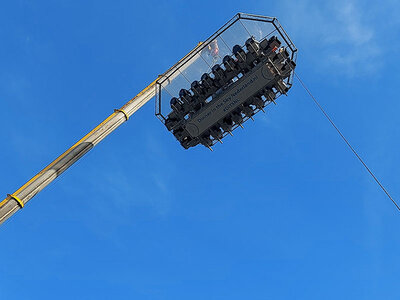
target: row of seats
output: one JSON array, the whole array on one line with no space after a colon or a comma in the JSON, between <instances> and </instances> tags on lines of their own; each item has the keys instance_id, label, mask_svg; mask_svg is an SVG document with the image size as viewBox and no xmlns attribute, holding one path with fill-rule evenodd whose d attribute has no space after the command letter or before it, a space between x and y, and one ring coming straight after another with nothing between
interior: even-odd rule
<instances>
[{"instance_id":1,"label":"row of seats","mask_svg":"<svg viewBox=\"0 0 400 300\"><path fill-rule=\"evenodd\" d=\"M200 143L210 148L214 143L214 141L221 141L225 133L231 134L234 126L242 126L246 119L251 118L259 110L263 110L266 104L276 99L276 93L271 89L266 89L256 95L249 98L245 103L241 105L207 130L198 138L193 139L181 127L173 131L174 135L181 143L183 147L187 149Z\"/></svg>"},{"instance_id":2,"label":"row of seats","mask_svg":"<svg viewBox=\"0 0 400 300\"><path fill-rule=\"evenodd\" d=\"M260 43L253 38L249 38L245 44L247 51L237 44L233 48L233 57L228 55L224 57L222 65L217 64L213 66L210 74L205 73L201 76L201 80L192 82L190 90L181 89L179 93L179 98L173 97L170 101L170 105L173 110L168 118L171 120L166 122L170 128L185 116L190 113L194 114L204 106L208 98L216 93L218 90L226 88L239 74L243 75L250 71L264 57L271 54L273 50L280 46L280 41L274 36L268 40L264 40Z\"/></svg>"},{"instance_id":3,"label":"row of seats","mask_svg":"<svg viewBox=\"0 0 400 300\"><path fill-rule=\"evenodd\" d=\"M231 133L234 126L241 126L246 119L251 117L259 110L263 110L266 104L276 99L278 93L286 93L288 89L284 81L290 74L295 65L289 58L288 52L282 48L278 52L276 51L281 44L275 36L271 38L258 42L253 38L248 39L245 44L247 51L237 45L233 47L233 57L229 56L224 57L222 65L218 64L212 67L212 74L203 74L200 81L194 81L191 86L191 90L182 89L179 94L179 98L172 98L170 103L173 110L169 115L165 123L166 127L171 131L181 144L186 149L200 143L210 148L217 141L221 141L225 133ZM265 63L267 58L273 62L277 73L277 78L272 87L262 89L255 95L250 95L248 100L226 116L216 124L214 124L198 138L192 138L184 128L185 118L189 118L203 107L206 103L206 99L219 93L226 89L240 73L243 77L255 66L262 61Z\"/></svg>"}]
</instances>

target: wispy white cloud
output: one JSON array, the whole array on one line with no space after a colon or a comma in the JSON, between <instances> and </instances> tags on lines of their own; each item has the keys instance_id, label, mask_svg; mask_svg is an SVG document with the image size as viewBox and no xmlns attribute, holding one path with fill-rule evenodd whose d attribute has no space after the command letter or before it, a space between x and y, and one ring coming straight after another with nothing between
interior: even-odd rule
<instances>
[{"instance_id":1,"label":"wispy white cloud","mask_svg":"<svg viewBox=\"0 0 400 300\"><path fill-rule=\"evenodd\" d=\"M337 25L341 25L340 27L336 28L337 34L330 32L330 36L328 37L327 41L331 41L334 43L339 43L344 42L353 44L355 46L360 46L370 42L374 35L374 31L372 27L365 22L362 17L360 11L356 6L354 2L348 2L340 6L340 8L336 7L332 10L336 13L336 18L333 18L333 22L337 22L339 24L329 24L334 26Z\"/></svg>"},{"instance_id":2,"label":"wispy white cloud","mask_svg":"<svg viewBox=\"0 0 400 300\"><path fill-rule=\"evenodd\" d=\"M287 26L297 42L301 50L309 52L308 55L312 56L312 60L318 61L319 66L330 69L335 69L335 72L352 76L359 74L369 73L379 68L384 59L382 44L376 42L380 33L379 28L374 21L376 17L371 12L371 8L355 0L349 1L329 1L321 3L312 1L305 0L294 3L291 1L284 1L282 4L282 18L283 24ZM308 51L312 48L312 54Z\"/></svg>"}]
</instances>

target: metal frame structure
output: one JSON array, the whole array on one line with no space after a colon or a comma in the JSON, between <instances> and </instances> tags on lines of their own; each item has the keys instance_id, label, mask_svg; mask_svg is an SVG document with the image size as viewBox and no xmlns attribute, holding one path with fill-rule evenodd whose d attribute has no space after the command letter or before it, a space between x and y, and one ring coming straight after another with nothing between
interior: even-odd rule
<instances>
[{"instance_id":1,"label":"metal frame structure","mask_svg":"<svg viewBox=\"0 0 400 300\"><path fill-rule=\"evenodd\" d=\"M170 82L175 75L187 64L202 52L205 48L209 46L211 42L219 37L236 23L245 20L269 23L275 28L264 37L268 37L276 32L283 40L290 51L290 57L292 61L296 62L298 50L282 26L276 18L272 17L242 13L238 13L213 34L203 42L199 44L197 48L187 55L173 67L169 71L168 77L166 74L160 75L159 79L156 80L155 89L156 100L155 103L155 113L158 119L163 123L165 123L166 118L162 111L161 98L162 93L161 92L164 84ZM287 83L291 84L293 80L293 74L290 75ZM246 27L242 22L241 24L245 29Z\"/></svg>"},{"instance_id":2,"label":"metal frame structure","mask_svg":"<svg viewBox=\"0 0 400 300\"><path fill-rule=\"evenodd\" d=\"M221 34L235 23L241 20L255 20L272 23L276 31L280 33L291 50L292 59L295 60L296 52L296 48L279 23L276 18L259 16L240 13L236 15L215 33L207 39L204 43L200 43L182 59L155 80L143 90L119 109L115 109L113 113L81 139L32 178L12 194L8 194L6 198L0 202L0 224L4 223L7 219L19 210L36 195L92 149L113 131L125 122L140 108L155 96L159 85L167 80L173 80L177 75L177 70L191 59L212 42L212 40ZM156 109L156 114L160 118L159 110ZM160 98L156 102L156 108L160 102Z\"/></svg>"},{"instance_id":3,"label":"metal frame structure","mask_svg":"<svg viewBox=\"0 0 400 300\"><path fill-rule=\"evenodd\" d=\"M276 104L276 100L291 88L294 75L293 71L296 65L297 49L286 32L276 18L248 14L238 13L230 20L213 34L194 51L183 59L170 71L169 76L164 75L156 82L155 89L156 97L155 106L156 116L176 138L185 149L201 144L212 150L212 146L218 142L222 143L222 139L244 123L254 115L261 111L272 102ZM233 93L230 99L213 100L226 96L230 86L247 79L241 77L250 76L249 70L261 62L275 69L271 74L270 82L265 81L263 88L254 94L248 88L246 94L250 97L259 97L263 99L264 105L254 105L255 102L249 99L238 99ZM223 103L228 103L232 101L239 102L245 101L246 113L240 110L238 106L244 108L243 104L238 104L232 115L229 111L225 114L216 113ZM245 49L249 52L249 45L251 50L248 55L244 51L241 64L234 49ZM279 71L280 67L290 62L290 72L285 71L284 74ZM274 54L279 50L286 55L281 54L277 65L270 60L278 58ZM196 134L200 122L205 132L201 137ZM265 98L262 89L269 89L273 95ZM212 62L206 58L215 50ZM231 122L232 117L237 119L232 126L225 122ZM204 129L204 124L209 124L209 130ZM251 40L256 44L252 46L247 44ZM287 89L277 88L283 84ZM201 118L196 123L192 118ZM267 47L273 44L275 45L274 49ZM214 119L218 114L222 119ZM261 41L265 48L260 49ZM212 103L217 103L215 107L211 108ZM231 71L231 62L235 71ZM222 52L218 48L225 48ZM210 110L208 115L206 106ZM205 116L212 114L212 118Z\"/></svg>"}]
</instances>

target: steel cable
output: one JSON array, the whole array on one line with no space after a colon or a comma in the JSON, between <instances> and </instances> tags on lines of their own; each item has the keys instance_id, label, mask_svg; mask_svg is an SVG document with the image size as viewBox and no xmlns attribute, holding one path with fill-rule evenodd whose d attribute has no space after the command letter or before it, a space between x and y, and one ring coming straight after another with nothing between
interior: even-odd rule
<instances>
[{"instance_id":1,"label":"steel cable","mask_svg":"<svg viewBox=\"0 0 400 300\"><path fill-rule=\"evenodd\" d=\"M333 121L307 87L296 72L293 71L295 76L305 90L320 110L326 118L334 128L349 148L358 159L368 172L383 191L396 207L400 212L400 207L381 183L371 170L360 156L352 146L350 143L335 124Z\"/></svg>"}]
</instances>

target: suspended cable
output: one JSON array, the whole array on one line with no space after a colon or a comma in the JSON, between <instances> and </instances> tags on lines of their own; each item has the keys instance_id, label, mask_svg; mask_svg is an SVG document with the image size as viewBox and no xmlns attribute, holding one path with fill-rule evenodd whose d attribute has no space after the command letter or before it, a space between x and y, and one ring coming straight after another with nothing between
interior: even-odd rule
<instances>
[{"instance_id":1,"label":"suspended cable","mask_svg":"<svg viewBox=\"0 0 400 300\"><path fill-rule=\"evenodd\" d=\"M293 70L295 76L300 83L306 91L317 106L334 128L353 153L358 159L368 172L383 191L396 207L400 212L400 207L385 188L374 174L360 156L352 146L346 138L335 124L316 99L311 92L300 78L298 74Z\"/></svg>"}]
</instances>

